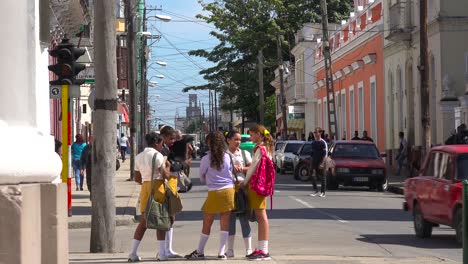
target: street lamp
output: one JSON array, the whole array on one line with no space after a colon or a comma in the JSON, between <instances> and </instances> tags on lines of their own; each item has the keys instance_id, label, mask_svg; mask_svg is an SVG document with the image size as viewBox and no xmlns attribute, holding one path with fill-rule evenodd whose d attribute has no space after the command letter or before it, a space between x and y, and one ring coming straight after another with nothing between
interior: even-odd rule
<instances>
[{"instance_id":1,"label":"street lamp","mask_svg":"<svg viewBox=\"0 0 468 264\"><path fill-rule=\"evenodd\" d=\"M158 14L153 16L149 16L145 19L148 20L149 18L153 18L153 17L158 19L159 20L164 21L162 22L167 22L171 21L172 18L170 16L164 15L160 15Z\"/></svg>"}]
</instances>

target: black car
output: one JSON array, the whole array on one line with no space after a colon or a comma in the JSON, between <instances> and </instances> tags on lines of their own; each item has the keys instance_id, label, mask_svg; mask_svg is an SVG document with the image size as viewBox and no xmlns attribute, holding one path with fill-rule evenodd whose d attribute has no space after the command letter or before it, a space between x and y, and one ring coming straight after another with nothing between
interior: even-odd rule
<instances>
[{"instance_id":1,"label":"black car","mask_svg":"<svg viewBox=\"0 0 468 264\"><path fill-rule=\"evenodd\" d=\"M295 154L295 156L293 160L294 176L295 179L298 180L306 181L310 179L310 164L312 153L312 142L305 142L299 149Z\"/></svg>"}]
</instances>

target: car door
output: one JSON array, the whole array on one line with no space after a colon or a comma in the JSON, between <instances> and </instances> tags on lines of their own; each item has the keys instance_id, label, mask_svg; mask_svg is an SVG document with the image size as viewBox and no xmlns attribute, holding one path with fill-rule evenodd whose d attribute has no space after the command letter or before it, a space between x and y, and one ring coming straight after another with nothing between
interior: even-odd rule
<instances>
[{"instance_id":1,"label":"car door","mask_svg":"<svg viewBox=\"0 0 468 264\"><path fill-rule=\"evenodd\" d=\"M450 224L451 214L452 214L450 204L450 190L453 179L454 165L455 163L452 157L449 153L443 153L441 152L436 161L435 168L437 172L435 176L436 176L432 183L432 188L430 200L431 204L431 211L433 212L433 216L437 221L437 223L446 224Z\"/></svg>"},{"instance_id":2,"label":"car door","mask_svg":"<svg viewBox=\"0 0 468 264\"><path fill-rule=\"evenodd\" d=\"M421 171L420 175L415 183L416 193L416 198L425 219L430 220L436 219L436 212L434 212L433 205L431 201L431 193L433 188L435 184L436 176L437 170L436 172L438 158L439 160L441 152L431 151L424 167Z\"/></svg>"}]
</instances>

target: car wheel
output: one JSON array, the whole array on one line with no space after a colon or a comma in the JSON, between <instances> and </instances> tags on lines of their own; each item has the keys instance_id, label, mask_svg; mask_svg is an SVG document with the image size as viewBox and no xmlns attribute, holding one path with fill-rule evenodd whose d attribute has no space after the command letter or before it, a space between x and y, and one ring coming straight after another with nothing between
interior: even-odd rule
<instances>
[{"instance_id":1,"label":"car wheel","mask_svg":"<svg viewBox=\"0 0 468 264\"><path fill-rule=\"evenodd\" d=\"M431 223L425 220L423 215L418 204L415 204L414 209L413 219L415 232L417 237L422 238L427 238L431 236L433 227Z\"/></svg>"},{"instance_id":2,"label":"car wheel","mask_svg":"<svg viewBox=\"0 0 468 264\"><path fill-rule=\"evenodd\" d=\"M380 192L384 192L388 190L388 181L386 177L383 182L379 183L377 186L377 190Z\"/></svg>"},{"instance_id":3,"label":"car wheel","mask_svg":"<svg viewBox=\"0 0 468 264\"><path fill-rule=\"evenodd\" d=\"M456 241L461 245L463 245L463 228L462 211L460 207L455 213L454 216L454 226L456 234Z\"/></svg>"},{"instance_id":4,"label":"car wheel","mask_svg":"<svg viewBox=\"0 0 468 264\"><path fill-rule=\"evenodd\" d=\"M309 166L307 166L307 165L303 163L299 165L297 171L297 178L302 181L310 181L310 171Z\"/></svg>"}]
</instances>

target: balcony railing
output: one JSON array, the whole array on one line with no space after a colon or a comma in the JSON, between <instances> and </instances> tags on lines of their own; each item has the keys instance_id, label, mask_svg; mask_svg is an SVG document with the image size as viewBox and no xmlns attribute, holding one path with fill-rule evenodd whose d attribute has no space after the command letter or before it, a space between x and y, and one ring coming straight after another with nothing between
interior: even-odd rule
<instances>
[{"instance_id":1,"label":"balcony railing","mask_svg":"<svg viewBox=\"0 0 468 264\"><path fill-rule=\"evenodd\" d=\"M391 6L389 12L390 13L389 20L390 33L386 38L392 41L406 41L410 40L411 36L411 31L412 31L411 27L410 18L410 6L407 2L401 1Z\"/></svg>"}]
</instances>

